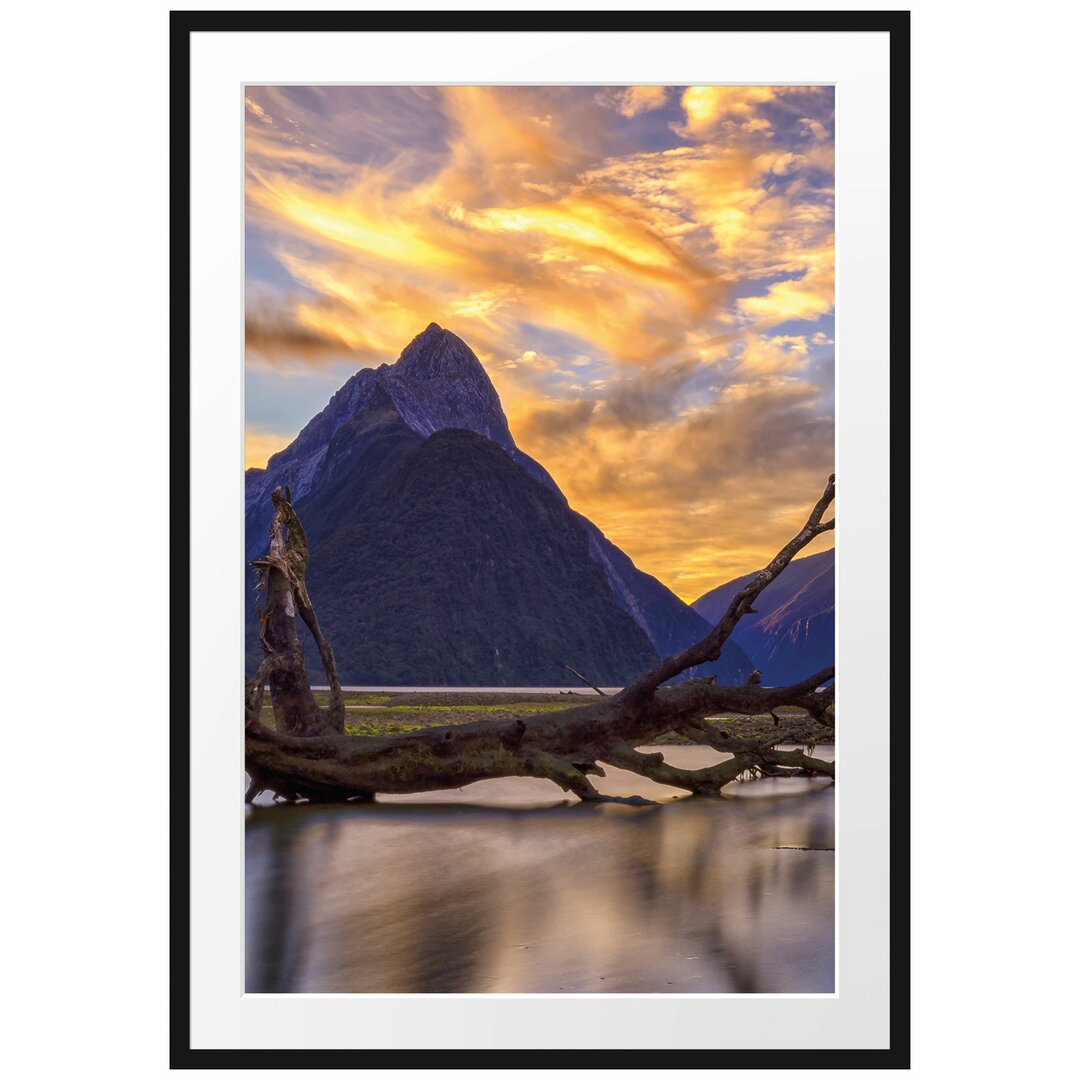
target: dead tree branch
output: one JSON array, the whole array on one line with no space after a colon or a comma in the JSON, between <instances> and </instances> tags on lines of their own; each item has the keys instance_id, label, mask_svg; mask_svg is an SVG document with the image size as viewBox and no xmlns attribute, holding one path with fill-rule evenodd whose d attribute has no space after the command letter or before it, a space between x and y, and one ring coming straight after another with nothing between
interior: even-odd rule
<instances>
[{"instance_id":1,"label":"dead tree branch","mask_svg":"<svg viewBox=\"0 0 1080 1080\"><path fill-rule=\"evenodd\" d=\"M266 789L289 801L304 798L314 801L372 800L376 793L405 793L454 788L479 780L507 776L543 776L585 802L612 801L597 790L588 777L604 774L601 762L701 795L715 795L742 775L834 775L833 765L801 752L775 749L784 732L781 724L770 741L735 738L706 721L716 715L767 715L779 708L798 708L831 730L834 670L830 667L788 687L764 687L758 677L739 687L718 686L712 677L662 685L688 668L716 659L741 617L751 609L755 598L813 538L834 526L821 520L835 494L833 476L800 533L734 598L717 626L700 642L658 663L616 696L601 695L584 705L551 713L422 730L388 737L345 736L343 699L330 644L322 636L304 581L308 556L307 539L287 495L275 490L270 553L255 563L265 601L260 631L267 656L246 689L245 749L249 801ZM659 754L636 749L672 731L733 755L730 760L697 771L674 768ZM329 709L319 709L311 691L296 628L298 612L316 640L331 689ZM270 685L275 729L261 723L264 685ZM643 802L638 797L614 801Z\"/></svg>"},{"instance_id":2,"label":"dead tree branch","mask_svg":"<svg viewBox=\"0 0 1080 1080\"><path fill-rule=\"evenodd\" d=\"M583 675L575 669L570 664L565 664L565 667L581 681L586 685L590 686L599 696L608 696L604 691L590 681Z\"/></svg>"},{"instance_id":3,"label":"dead tree branch","mask_svg":"<svg viewBox=\"0 0 1080 1080\"><path fill-rule=\"evenodd\" d=\"M819 535L834 528L835 518L823 523L822 518L835 496L835 476L830 475L825 490L811 512L802 530L780 550L770 563L733 597L725 613L710 633L699 642L662 660L623 691L623 696L629 701L635 701L649 694L662 684L692 667L718 659L723 647L743 615L751 612L754 600L776 578L798 553Z\"/></svg>"}]
</instances>

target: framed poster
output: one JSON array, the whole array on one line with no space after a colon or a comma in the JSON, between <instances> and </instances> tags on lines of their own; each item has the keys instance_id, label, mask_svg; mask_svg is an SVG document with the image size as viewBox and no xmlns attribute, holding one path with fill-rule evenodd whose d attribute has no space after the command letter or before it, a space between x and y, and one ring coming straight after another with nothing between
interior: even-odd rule
<instances>
[{"instance_id":1,"label":"framed poster","mask_svg":"<svg viewBox=\"0 0 1080 1080\"><path fill-rule=\"evenodd\" d=\"M892 765L907 744L907 13L172 13L174 611L179 629L173 681L173 788L191 793L190 813L174 815L172 1055L176 1067L363 1067L368 1050L393 1050L398 1067L689 1067L718 1049L721 1067L906 1067L908 1058L907 777Z\"/></svg>"}]
</instances>

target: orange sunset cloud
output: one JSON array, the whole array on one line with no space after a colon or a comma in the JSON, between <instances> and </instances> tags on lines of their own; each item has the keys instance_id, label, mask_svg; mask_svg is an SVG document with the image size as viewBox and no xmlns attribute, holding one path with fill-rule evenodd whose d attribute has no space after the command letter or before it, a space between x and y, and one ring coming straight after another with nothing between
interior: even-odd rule
<instances>
[{"instance_id":1,"label":"orange sunset cloud","mask_svg":"<svg viewBox=\"0 0 1080 1080\"><path fill-rule=\"evenodd\" d=\"M833 467L833 111L830 87L255 87L246 90L248 464L258 466L289 442L355 368L389 362L432 320L454 331L473 348L496 385L517 443L547 468L571 502L635 560L686 600L762 564L791 533Z\"/></svg>"}]
</instances>

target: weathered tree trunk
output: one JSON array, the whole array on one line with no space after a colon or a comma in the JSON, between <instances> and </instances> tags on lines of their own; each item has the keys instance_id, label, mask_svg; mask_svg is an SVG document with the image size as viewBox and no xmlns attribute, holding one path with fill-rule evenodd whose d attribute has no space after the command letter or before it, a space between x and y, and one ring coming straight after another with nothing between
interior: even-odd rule
<instances>
[{"instance_id":1,"label":"weathered tree trunk","mask_svg":"<svg viewBox=\"0 0 1080 1080\"><path fill-rule=\"evenodd\" d=\"M276 489L272 495L275 511L270 530L270 547L267 556L252 564L260 572L257 587L263 594L265 603L260 612L260 640L268 656L248 688L248 710L257 705L256 718L261 709L264 680L268 679L277 730L295 736L344 734L344 703L332 650L321 632L305 583L308 555L307 537L292 506L289 492ZM298 615L303 619L317 643L330 688L329 709L318 707L312 692L296 623Z\"/></svg>"},{"instance_id":2,"label":"weathered tree trunk","mask_svg":"<svg viewBox=\"0 0 1080 1080\"><path fill-rule=\"evenodd\" d=\"M258 563L267 604L261 620L268 658L248 685L245 748L250 800L264 789L286 799L306 798L314 801L371 800L377 792L404 793L453 788L481 779L510 776L545 777L585 801L646 802L638 798L613 800L597 792L588 775L604 775L600 761L700 795L716 794L742 775L833 775L833 765L798 751L776 750L784 732L778 727L770 741L742 738L714 730L703 718L719 713L762 715L784 706L802 709L831 730L832 667L789 687L763 688L756 673L741 687L717 686L712 679L693 679L674 686L661 685L688 668L716 659L742 616L753 611L753 601L803 547L835 523L821 521L835 494L833 476L800 533L734 598L717 626L699 643L659 662L618 694L556 713L426 730L388 737L345 736L344 711L332 653L318 628L303 579L307 561L306 538L286 493L274 492L275 513L270 554ZM634 748L672 731L734 755L730 760L699 770L680 770L666 763L661 754L645 754ZM309 689L289 598L317 640L331 687L331 708L320 711ZM263 684L269 678L277 731L272 731L260 722Z\"/></svg>"}]
</instances>

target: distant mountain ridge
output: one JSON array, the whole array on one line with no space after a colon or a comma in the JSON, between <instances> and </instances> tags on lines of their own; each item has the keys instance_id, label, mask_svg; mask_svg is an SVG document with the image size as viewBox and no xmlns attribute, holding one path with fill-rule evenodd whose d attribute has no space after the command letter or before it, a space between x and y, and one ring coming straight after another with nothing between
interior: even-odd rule
<instances>
[{"instance_id":1,"label":"distant mountain ridge","mask_svg":"<svg viewBox=\"0 0 1080 1080\"><path fill-rule=\"evenodd\" d=\"M536 503L536 492L496 465L480 440L439 440L441 465L452 459L461 470L473 457L486 463L486 482L477 481L485 512L500 523L494 543L501 557L520 567L518 543L532 551L536 562L566 577L562 586L539 588L533 598L543 611L563 610L554 594L571 579L586 591L597 610L608 612L592 630L613 635L610 655L595 641L596 663L591 669L594 680L612 685L638 672L623 663L632 654L642 667L658 654L666 655L699 639L709 630L706 621L656 579L641 571L587 519L573 511L547 471L516 446L495 389L475 354L458 336L432 323L407 346L396 363L360 370L348 380L287 448L270 458L265 469L249 469L246 475L246 553L249 561L264 552L271 513L270 493L277 485L288 485L313 542L311 569L312 594L334 648L363 659L351 643L350 617L356 627L363 621L359 596L352 615L326 621L322 609L363 579L370 590L373 574L398 575L398 588L412 595L408 580L428 580L426 569L411 563L412 551L393 558L388 548L376 546L384 565L337 557L331 577L317 564L329 554L315 548L315 541L338 544L347 533L355 555L371 560L367 541L356 531L362 517L365 529L381 535L381 524L340 498L342 489L384 480L403 463L397 456L442 432L472 432L500 450L526 479L547 489L554 501ZM364 677L351 678L343 668L346 681L415 682L433 650L450 648L461 654L471 648L459 637L443 643L433 637L422 650L416 637L399 639L402 664L367 635L364 648L381 657L382 668L363 667ZM613 616L590 575L577 566L577 553L564 524L574 522L585 544L586 558L600 570L612 608L621 609L644 634L648 656L626 635L621 616ZM462 518L475 522L476 509L461 499L441 499L432 491L430 504L440 506L448 519L428 522L442 537L469 546L470 533L460 527ZM724 681L741 681L752 667L739 647L730 645L720 660L693 673L714 673ZM491 492L502 491L512 510L516 500L539 514L535 535L517 534ZM533 675L519 665L513 678L503 663L504 685L538 679L543 683L568 681L565 670L560 676L538 659ZM391 606L383 611L381 634L389 641L401 626L417 622ZM392 519L404 522L411 514L382 490L380 506ZM473 592L443 590L445 603L467 608L476 601ZM401 530L398 543L425 547L413 524ZM588 675L589 662L568 654L563 659ZM483 663L466 680L485 682ZM544 521L557 537L546 550ZM541 637L548 631L542 618L532 621ZM253 624L249 618L249 661L258 655L251 652ZM454 477L442 476L442 483L458 491ZM469 632L484 640L483 627L471 626ZM446 658L445 671L464 671ZM421 456L433 470L437 459ZM495 605L488 605L488 617L497 614Z\"/></svg>"},{"instance_id":2,"label":"distant mountain ridge","mask_svg":"<svg viewBox=\"0 0 1080 1080\"><path fill-rule=\"evenodd\" d=\"M835 663L835 611L834 550L829 550L792 561L779 577L764 589L755 603L757 614L744 616L729 639L741 646L768 685L786 684L797 681ZM755 575L749 574L728 582L705 594L691 606L713 624L720 619L732 599Z\"/></svg>"}]
</instances>

